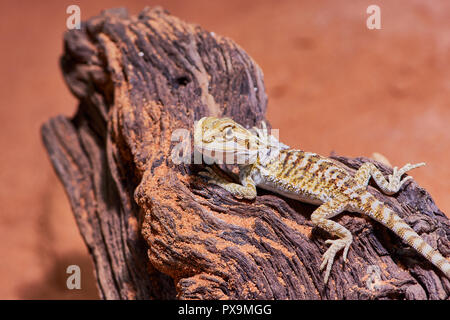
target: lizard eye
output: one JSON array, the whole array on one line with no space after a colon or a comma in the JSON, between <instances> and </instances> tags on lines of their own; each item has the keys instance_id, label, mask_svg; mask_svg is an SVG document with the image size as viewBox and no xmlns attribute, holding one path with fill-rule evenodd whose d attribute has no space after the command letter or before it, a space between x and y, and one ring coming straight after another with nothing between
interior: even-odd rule
<instances>
[{"instance_id":1,"label":"lizard eye","mask_svg":"<svg viewBox=\"0 0 450 320\"><path fill-rule=\"evenodd\" d=\"M225 138L228 140L232 138L233 136L233 130L230 128L228 128L225 132Z\"/></svg>"}]
</instances>

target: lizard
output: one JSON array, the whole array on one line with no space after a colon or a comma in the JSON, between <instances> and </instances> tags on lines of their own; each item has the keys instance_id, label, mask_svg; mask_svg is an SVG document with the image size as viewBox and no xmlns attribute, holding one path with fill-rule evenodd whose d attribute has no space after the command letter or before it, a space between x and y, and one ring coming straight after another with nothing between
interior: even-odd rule
<instances>
[{"instance_id":1,"label":"lizard","mask_svg":"<svg viewBox=\"0 0 450 320\"><path fill-rule=\"evenodd\" d=\"M262 129L255 127L248 129L229 118L203 117L194 126L194 148L206 159L218 163L237 164L239 168L239 183L230 182L219 175L210 167L198 173L211 183L222 187L237 198L251 200L256 198L257 187L274 192L283 196L319 206L311 214L311 220L314 225L326 231L337 238L324 241L330 245L323 255L320 269L324 274L324 283L327 284L336 254L343 249L343 261L347 263L347 256L353 237L349 230L331 219L344 211L363 213L391 230L450 278L450 262L426 242L402 219L384 203L380 201L367 190L369 181L372 177L383 193L393 196L412 176L401 179L406 172L425 165L425 163L407 164L399 169L394 166L392 174L385 178L379 169L371 162L366 162L352 175L338 162L314 153L290 148L268 133L266 125L262 122Z\"/></svg>"}]
</instances>

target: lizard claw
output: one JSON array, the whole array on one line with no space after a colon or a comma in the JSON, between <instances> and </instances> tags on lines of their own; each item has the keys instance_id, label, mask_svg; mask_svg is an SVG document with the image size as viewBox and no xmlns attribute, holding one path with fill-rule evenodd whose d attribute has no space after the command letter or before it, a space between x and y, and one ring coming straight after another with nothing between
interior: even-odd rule
<instances>
[{"instance_id":1,"label":"lizard claw","mask_svg":"<svg viewBox=\"0 0 450 320\"><path fill-rule=\"evenodd\" d=\"M211 171L212 171L212 169L208 167L207 168L206 166L205 171L202 171L198 172L198 175L208 178L211 178L213 174Z\"/></svg>"},{"instance_id":2,"label":"lizard claw","mask_svg":"<svg viewBox=\"0 0 450 320\"><path fill-rule=\"evenodd\" d=\"M201 171L197 174L208 179L210 183L216 183L220 182L221 178L212 168L206 166L205 171Z\"/></svg>"},{"instance_id":3,"label":"lizard claw","mask_svg":"<svg viewBox=\"0 0 450 320\"><path fill-rule=\"evenodd\" d=\"M408 164L404 165L401 169L399 169L397 174L400 176L409 171L416 168L423 166L425 166L425 164L423 161L422 163L414 164L406 163Z\"/></svg>"},{"instance_id":4,"label":"lizard claw","mask_svg":"<svg viewBox=\"0 0 450 320\"><path fill-rule=\"evenodd\" d=\"M403 186L404 183L414 178L411 176L409 176L400 181L400 183L399 187Z\"/></svg>"}]
</instances>

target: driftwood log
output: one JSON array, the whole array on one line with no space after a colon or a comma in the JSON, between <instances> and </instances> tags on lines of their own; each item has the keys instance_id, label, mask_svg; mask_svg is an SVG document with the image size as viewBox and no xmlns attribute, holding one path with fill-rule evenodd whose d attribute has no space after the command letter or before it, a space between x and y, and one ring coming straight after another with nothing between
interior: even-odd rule
<instances>
[{"instance_id":1,"label":"driftwood log","mask_svg":"<svg viewBox=\"0 0 450 320\"><path fill-rule=\"evenodd\" d=\"M82 24L82 29L66 32L61 65L66 82L79 101L78 111L73 118L55 117L42 126L42 136L54 167L65 188L81 233L94 261L100 297L108 299L449 299L450 283L443 274L383 226L361 215L344 213L336 219L353 233L354 239L346 265L338 255L328 286L323 285L323 275L318 269L329 235L313 226L309 220L315 206L300 203L260 190L256 201L238 200L219 187L208 184L197 175L203 164L173 163L171 155L180 141L174 133L178 128L192 130L194 121L206 115L227 116L246 126L258 125L264 118L267 103L262 72L253 60L231 40L182 21L160 8L146 8L137 16L131 16L123 9L108 10ZM433 246L446 256L450 255L450 223L425 190L411 180L396 196L385 196L371 186L369 191L387 203ZM372 161L387 175L392 169L370 159L332 156L353 171L366 161ZM190 142L184 145L186 163L193 159Z\"/></svg>"}]
</instances>

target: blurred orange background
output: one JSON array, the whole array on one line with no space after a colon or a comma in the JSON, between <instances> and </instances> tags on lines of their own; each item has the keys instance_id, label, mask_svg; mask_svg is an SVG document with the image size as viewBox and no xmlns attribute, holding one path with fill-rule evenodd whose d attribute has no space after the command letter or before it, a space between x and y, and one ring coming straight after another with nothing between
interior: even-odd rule
<instances>
[{"instance_id":1,"label":"blurred orange background","mask_svg":"<svg viewBox=\"0 0 450 320\"><path fill-rule=\"evenodd\" d=\"M99 13L102 9L125 6L134 15L146 6L161 5L177 16L188 22L199 24L208 30L232 38L248 52L263 70L269 101L267 116L274 128L280 128L280 139L291 146L327 155L332 151L345 156L370 156L375 151L385 155L394 166L425 161L428 165L411 173L421 186L427 189L443 212L450 213L450 129L450 0L362 1L234 0L210 1L206 0L154 1L21 1L3 0L0 4L1 83L0 88L0 238L0 299L98 299L91 261L77 228L63 189L54 172L41 142L39 128L44 121L58 114L73 115L78 103L65 86L58 63L62 50L62 36L66 28L66 8L74 3L80 6L83 21ZM80 265L82 272L82 290L66 289L66 267L72 264ZM381 7L381 30L367 30L367 6L375 4Z\"/></svg>"}]
</instances>

